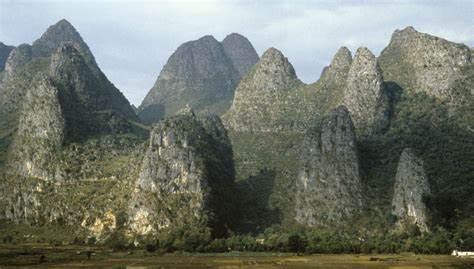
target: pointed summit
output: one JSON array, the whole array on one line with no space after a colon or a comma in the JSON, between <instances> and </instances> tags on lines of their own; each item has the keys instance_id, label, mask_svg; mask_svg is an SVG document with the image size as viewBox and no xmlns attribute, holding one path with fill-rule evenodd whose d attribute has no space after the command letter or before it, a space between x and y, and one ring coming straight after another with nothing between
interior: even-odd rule
<instances>
[{"instance_id":1,"label":"pointed summit","mask_svg":"<svg viewBox=\"0 0 474 269\"><path fill-rule=\"evenodd\" d=\"M241 78L245 75L250 68L254 66L257 61L259 60L259 56L250 42L247 38L237 33L233 33L225 37L225 39L221 42L227 55L231 60L236 70L238 71Z\"/></svg>"},{"instance_id":2,"label":"pointed summit","mask_svg":"<svg viewBox=\"0 0 474 269\"><path fill-rule=\"evenodd\" d=\"M362 47L357 49L354 59L348 74L347 83L342 103L347 107L351 114L358 135L362 135L364 136L372 133L373 126L375 119L375 115L377 103L382 93L383 85L383 78L375 56L370 50L364 47Z\"/></svg>"},{"instance_id":3,"label":"pointed summit","mask_svg":"<svg viewBox=\"0 0 474 269\"><path fill-rule=\"evenodd\" d=\"M330 67L339 70L347 68L352 64L352 58L351 51L346 47L344 46L340 48L332 59Z\"/></svg>"},{"instance_id":4,"label":"pointed summit","mask_svg":"<svg viewBox=\"0 0 474 269\"><path fill-rule=\"evenodd\" d=\"M273 82L267 81L274 86L273 88L285 87L288 82L293 79L297 79L295 71L293 67L286 57L282 53L282 52L275 48L270 48L266 51L265 51L260 60L255 67L255 72L257 72L259 76L276 79Z\"/></svg>"},{"instance_id":5,"label":"pointed summit","mask_svg":"<svg viewBox=\"0 0 474 269\"><path fill-rule=\"evenodd\" d=\"M231 107L228 112L224 115L223 120L227 127L239 131L244 131L269 130L278 124L264 119L267 117L277 119L276 115L271 116L277 110L276 107L282 107L286 105L285 100L288 91L292 88L301 84L296 75L294 68L285 56L278 50L274 48L270 48L263 54L261 58L249 72L244 77L236 89L234 100Z\"/></svg>"},{"instance_id":6,"label":"pointed summit","mask_svg":"<svg viewBox=\"0 0 474 269\"><path fill-rule=\"evenodd\" d=\"M259 92L272 92L287 88L291 82L297 78L294 68L285 56L277 49L273 48L269 48L262 56L260 60L255 65L251 71L245 76L236 91L237 96L238 91L246 89L251 90L256 90Z\"/></svg>"},{"instance_id":7,"label":"pointed summit","mask_svg":"<svg viewBox=\"0 0 474 269\"><path fill-rule=\"evenodd\" d=\"M71 42L76 43L88 54L92 57L92 54L80 35L72 25L66 20L62 19L55 24L49 27L43 35L32 44L33 52L33 57L47 57L57 50L62 43L67 42Z\"/></svg>"},{"instance_id":8,"label":"pointed summit","mask_svg":"<svg viewBox=\"0 0 474 269\"><path fill-rule=\"evenodd\" d=\"M331 95L342 90L345 86L349 70L352 63L352 56L350 50L346 47L342 46L337 52L334 56L330 64L321 75L321 82Z\"/></svg>"}]
</instances>

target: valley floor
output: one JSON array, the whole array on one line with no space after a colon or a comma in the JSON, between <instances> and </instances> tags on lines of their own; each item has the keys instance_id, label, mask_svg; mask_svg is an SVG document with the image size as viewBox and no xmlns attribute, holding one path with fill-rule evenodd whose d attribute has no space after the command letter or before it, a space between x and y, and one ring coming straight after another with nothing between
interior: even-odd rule
<instances>
[{"instance_id":1,"label":"valley floor","mask_svg":"<svg viewBox=\"0 0 474 269\"><path fill-rule=\"evenodd\" d=\"M353 268L357 269L362 268L384 269L395 268L403 269L440 268L474 268L474 258L460 258L444 255L423 255L403 254L381 255L377 254L371 255L320 255L300 256L288 254L272 253L248 253L234 252L218 254L189 254L185 253L160 255L156 254L151 254L141 250L135 250L131 252L113 252L109 250L97 248L86 248L82 246L69 246L29 245L10 245L0 244L0 268L116 268L189 268L224 268L228 269L245 268L265 268L269 269L278 268ZM89 250L91 255L89 260L87 253Z\"/></svg>"}]
</instances>

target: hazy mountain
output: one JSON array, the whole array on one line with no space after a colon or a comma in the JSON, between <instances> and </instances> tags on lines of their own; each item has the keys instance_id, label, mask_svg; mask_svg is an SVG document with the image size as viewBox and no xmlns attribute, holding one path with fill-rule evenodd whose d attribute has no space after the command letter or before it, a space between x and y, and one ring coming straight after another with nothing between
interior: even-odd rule
<instances>
[{"instance_id":1,"label":"hazy mountain","mask_svg":"<svg viewBox=\"0 0 474 269\"><path fill-rule=\"evenodd\" d=\"M207 113L223 114L230 106L234 95L234 91L241 78L258 60L258 56L250 42L244 37L238 34L230 34L221 43L211 36L205 36L197 40L182 44L170 57L160 73L154 86L148 93L139 108L139 115L141 119L148 123L162 119L166 115L171 115L187 105L191 106L198 114Z\"/></svg>"}]
</instances>

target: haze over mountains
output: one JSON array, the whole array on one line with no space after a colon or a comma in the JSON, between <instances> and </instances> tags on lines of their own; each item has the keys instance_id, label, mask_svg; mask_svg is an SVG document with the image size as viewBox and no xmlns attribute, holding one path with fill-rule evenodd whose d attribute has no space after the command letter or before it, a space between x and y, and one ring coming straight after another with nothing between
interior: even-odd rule
<instances>
[{"instance_id":1,"label":"haze over mountains","mask_svg":"<svg viewBox=\"0 0 474 269\"><path fill-rule=\"evenodd\" d=\"M0 128L0 180L1 186L0 217L3 222L18 225L72 227L75 231L71 236L85 240L94 237L100 244L117 235L131 242L153 235L171 240L176 245L191 238L219 238L235 234L258 234L278 227L283 230L302 228L347 229L360 236L390 233L403 233L411 229L435 233L446 230L456 234L473 222L474 133L473 64L472 51L469 47L420 32L411 27L395 31L389 43L378 58L364 46L352 53L342 46L317 82L306 84L299 80L291 63L279 49L270 48L259 58L249 40L234 32L220 42L210 35L183 44L172 54L136 113L125 97L102 73L87 45L69 22L61 19L31 45L25 44L15 47L0 45Z\"/></svg>"}]
</instances>

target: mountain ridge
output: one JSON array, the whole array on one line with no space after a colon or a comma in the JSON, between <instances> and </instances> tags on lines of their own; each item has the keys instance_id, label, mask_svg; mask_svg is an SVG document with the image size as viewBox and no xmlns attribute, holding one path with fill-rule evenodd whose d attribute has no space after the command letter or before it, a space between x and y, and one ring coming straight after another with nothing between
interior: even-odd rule
<instances>
[{"instance_id":1,"label":"mountain ridge","mask_svg":"<svg viewBox=\"0 0 474 269\"><path fill-rule=\"evenodd\" d=\"M410 28L395 32L391 42L377 59L367 48L360 47L353 56L347 48L341 47L320 79L312 84L301 83L291 64L281 51L270 47L253 66L254 55L242 53L235 47L248 52L251 45L247 39L233 33L220 42L209 36L183 44L169 60L172 64L163 69L157 81L186 78L193 82L196 76L203 87L215 82L200 79L223 71L227 94L235 90L230 108L222 117L211 115L215 99L203 97L201 110L183 101L151 128L142 123L127 100L104 75L87 50L78 43L70 40L81 36L63 20L57 26L64 34L49 29L39 43L17 47L10 52L10 75L0 86L0 148L1 220L13 225L26 224L35 227L71 227L77 241L95 240L101 245L120 237L121 242L158 246L168 251L205 249L210 246L224 248L233 240L253 242L260 237L270 244L259 247L274 250L278 244L287 245L290 237L308 241L307 249L312 249L332 235L351 247L379 250L370 243L388 240L396 251L415 251L420 241L437 239L442 236L446 246L470 246L468 241L456 240L468 234L473 212L472 184L474 152L472 122L474 66L465 46L421 34ZM170 91L170 97L180 99L179 92Z\"/></svg>"}]
</instances>

